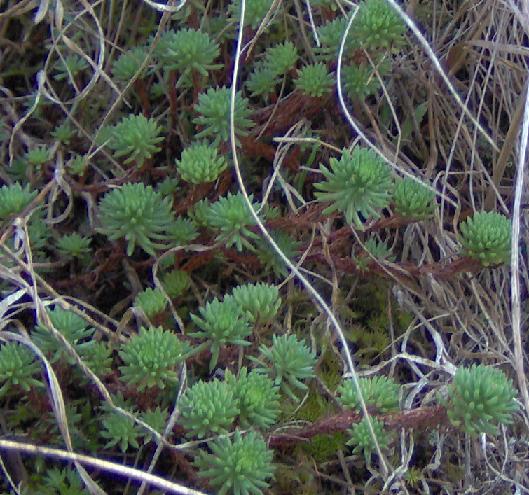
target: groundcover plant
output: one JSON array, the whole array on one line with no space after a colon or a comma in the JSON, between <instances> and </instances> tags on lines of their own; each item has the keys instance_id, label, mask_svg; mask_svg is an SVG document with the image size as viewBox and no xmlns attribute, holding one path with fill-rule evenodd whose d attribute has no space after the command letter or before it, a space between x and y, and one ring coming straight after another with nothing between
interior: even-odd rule
<instances>
[{"instance_id":1,"label":"groundcover plant","mask_svg":"<svg viewBox=\"0 0 529 495\"><path fill-rule=\"evenodd\" d=\"M440 0L281 0L0 1L0 494L346 494L528 493L529 394L526 375L529 278L527 267L527 201L524 183L528 114L525 91L527 68L524 45L529 29L523 6L515 2Z\"/></svg>"}]
</instances>

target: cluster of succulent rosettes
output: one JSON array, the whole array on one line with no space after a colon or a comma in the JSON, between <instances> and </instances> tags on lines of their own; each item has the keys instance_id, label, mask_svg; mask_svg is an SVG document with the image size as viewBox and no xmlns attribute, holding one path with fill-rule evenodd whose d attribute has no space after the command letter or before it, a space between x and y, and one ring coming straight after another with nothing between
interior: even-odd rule
<instances>
[{"instance_id":1,"label":"cluster of succulent rosettes","mask_svg":"<svg viewBox=\"0 0 529 495\"><path fill-rule=\"evenodd\" d=\"M284 335L280 336L274 335L272 338L272 346L268 347L263 344L260 348L260 357L255 357L251 356L250 359L259 365L258 371L269 375L273 380L275 385L279 385L282 391L295 401L298 400L293 390L306 391L308 386L301 380L307 380L315 376L314 368L317 360L316 354L307 347L303 341L299 341L295 335Z\"/></svg>"},{"instance_id":2,"label":"cluster of succulent rosettes","mask_svg":"<svg viewBox=\"0 0 529 495\"><path fill-rule=\"evenodd\" d=\"M334 80L332 76L329 72L325 64L320 63L303 66L298 72L298 76L295 82L296 88L305 95L312 97L321 97L330 93L331 89L334 84Z\"/></svg>"},{"instance_id":3,"label":"cluster of succulent rosettes","mask_svg":"<svg viewBox=\"0 0 529 495\"><path fill-rule=\"evenodd\" d=\"M404 217L418 219L423 219L429 217L434 213L435 205L435 192L424 185L410 178L406 178L397 182L394 192L393 199L396 213Z\"/></svg>"},{"instance_id":4,"label":"cluster of succulent rosettes","mask_svg":"<svg viewBox=\"0 0 529 495\"><path fill-rule=\"evenodd\" d=\"M33 377L40 372L40 367L33 352L26 347L18 343L8 342L0 346L0 398L3 397L14 388L19 388L25 392L29 391L31 387L43 387L43 384Z\"/></svg>"},{"instance_id":5,"label":"cluster of succulent rosettes","mask_svg":"<svg viewBox=\"0 0 529 495\"><path fill-rule=\"evenodd\" d=\"M31 191L29 184L28 184L23 187L17 182L10 185L5 185L0 188L0 222L15 214L21 213L24 209L36 196L36 191Z\"/></svg>"},{"instance_id":6,"label":"cluster of succulent rosettes","mask_svg":"<svg viewBox=\"0 0 529 495\"><path fill-rule=\"evenodd\" d=\"M208 138L213 138L213 144L217 145L221 142L225 142L229 141L230 135L230 89L225 87L219 88L209 88L207 91L200 94L194 110L200 115L194 118L192 122L203 128L195 136L196 139ZM251 111L248 100L237 93L235 100L234 117L235 137L248 135L248 129L254 124L250 118Z\"/></svg>"},{"instance_id":7,"label":"cluster of succulent rosettes","mask_svg":"<svg viewBox=\"0 0 529 495\"><path fill-rule=\"evenodd\" d=\"M133 336L129 341L122 345L119 354L124 364L120 367L121 376L124 382L131 386L135 386L140 392L146 388L156 387L163 389L168 385L178 383L178 375L175 368L188 356L190 350L189 346L178 338L176 334L160 327L154 327L146 328L142 327L137 335Z\"/></svg>"},{"instance_id":8,"label":"cluster of succulent rosettes","mask_svg":"<svg viewBox=\"0 0 529 495\"><path fill-rule=\"evenodd\" d=\"M352 99L357 98L362 100L369 96L376 94L380 88L380 81L376 76L372 67L368 65L364 64L362 65L350 65L342 67L342 75L341 75L343 87L348 97Z\"/></svg>"},{"instance_id":9,"label":"cluster of succulent rosettes","mask_svg":"<svg viewBox=\"0 0 529 495\"><path fill-rule=\"evenodd\" d=\"M156 55L164 69L177 70L184 73L196 71L203 76L207 76L209 71L222 68L222 64L215 64L214 61L219 55L219 47L217 43L211 40L208 34L203 32L188 28L184 28L177 31L168 31L163 34L155 49Z\"/></svg>"},{"instance_id":10,"label":"cluster of succulent rosettes","mask_svg":"<svg viewBox=\"0 0 529 495\"><path fill-rule=\"evenodd\" d=\"M169 239L173 245L186 245L190 243L197 238L199 234L195 224L193 221L187 218L177 217L173 222L167 229L167 234Z\"/></svg>"},{"instance_id":11,"label":"cluster of succulent rosettes","mask_svg":"<svg viewBox=\"0 0 529 495\"><path fill-rule=\"evenodd\" d=\"M268 480L274 475L273 452L267 446L265 441L260 434L251 431L243 435L238 429L232 437L222 437L207 443L211 453L201 450L195 460L195 465L198 469L198 475L209 480L210 485L218 495L236 494L241 495L262 495L264 489L269 486Z\"/></svg>"},{"instance_id":12,"label":"cluster of succulent rosettes","mask_svg":"<svg viewBox=\"0 0 529 495\"><path fill-rule=\"evenodd\" d=\"M127 157L124 161L125 165L134 162L139 168L143 165L145 161L161 150L160 144L164 139L161 135L161 128L154 119L148 118L141 114L139 115L130 115L122 119L118 124L113 127L111 138L108 144L113 151L116 158Z\"/></svg>"},{"instance_id":13,"label":"cluster of succulent rosettes","mask_svg":"<svg viewBox=\"0 0 529 495\"><path fill-rule=\"evenodd\" d=\"M465 255L480 261L481 264L486 267L493 265L497 265L509 262L511 251L511 223L509 219L503 215L497 212L478 212L466 220L460 225L461 236L460 241L463 247L463 251Z\"/></svg>"},{"instance_id":14,"label":"cluster of succulent rosettes","mask_svg":"<svg viewBox=\"0 0 529 495\"><path fill-rule=\"evenodd\" d=\"M276 316L281 304L278 287L263 283L257 283L255 284L247 284L239 286L233 289L231 296L242 309L248 312L253 323L264 324L271 322Z\"/></svg>"},{"instance_id":15,"label":"cluster of succulent rosettes","mask_svg":"<svg viewBox=\"0 0 529 495\"><path fill-rule=\"evenodd\" d=\"M354 447L353 450L354 453L363 453L366 463L368 463L373 453L377 452L376 444L371 433L366 417L365 417L358 423L354 424L349 431L350 439L346 444ZM370 417L371 422L376 439L376 440L381 451L388 447L391 440L391 435L384 427L384 422L375 417Z\"/></svg>"},{"instance_id":16,"label":"cluster of succulent rosettes","mask_svg":"<svg viewBox=\"0 0 529 495\"><path fill-rule=\"evenodd\" d=\"M376 218L380 217L380 210L388 206L390 199L393 185L391 171L384 161L372 149L356 147L353 151L345 150L339 160L334 158L330 158L330 170L321 164L320 169L326 181L314 184L318 190L315 194L319 201L331 202L331 205L324 210L325 215L336 211L343 213L348 224L354 223L359 228L363 227L361 216L365 219L372 217Z\"/></svg>"},{"instance_id":17,"label":"cluster of succulent rosettes","mask_svg":"<svg viewBox=\"0 0 529 495\"><path fill-rule=\"evenodd\" d=\"M99 213L101 224L101 231L108 237L113 240L124 238L127 242L127 255L131 256L137 244L150 255L154 255L156 249L165 249L168 244L159 242L169 239L167 232L174 221L172 209L172 198L163 196L158 192L153 190L151 186L146 186L142 183L124 184L120 189L114 189L107 193L99 203Z\"/></svg>"},{"instance_id":18,"label":"cluster of succulent rosettes","mask_svg":"<svg viewBox=\"0 0 529 495\"><path fill-rule=\"evenodd\" d=\"M226 298L222 302L216 298L199 309L200 316L192 314L191 319L200 330L189 334L200 339L204 339L211 352L210 371L215 367L218 361L219 353L222 346L229 344L244 346L251 345L246 339L252 332L248 313L241 308L233 298Z\"/></svg>"},{"instance_id":19,"label":"cluster of succulent rosettes","mask_svg":"<svg viewBox=\"0 0 529 495\"><path fill-rule=\"evenodd\" d=\"M176 160L176 166L179 173L183 180L193 184L199 184L212 182L216 180L223 171L227 168L228 164L224 156L219 155L216 147L205 143L195 143L188 147L182 152L180 160Z\"/></svg>"},{"instance_id":20,"label":"cluster of succulent rosettes","mask_svg":"<svg viewBox=\"0 0 529 495\"><path fill-rule=\"evenodd\" d=\"M123 52L114 62L112 68L113 77L122 82L127 83L137 74L141 77L142 74L138 74L148 54L148 47L138 46Z\"/></svg>"},{"instance_id":21,"label":"cluster of succulent rosettes","mask_svg":"<svg viewBox=\"0 0 529 495\"><path fill-rule=\"evenodd\" d=\"M167 301L162 291L156 288L146 288L143 292L138 293L134 301L134 306L140 308L148 318L151 318L162 313L166 309Z\"/></svg>"},{"instance_id":22,"label":"cluster of succulent rosettes","mask_svg":"<svg viewBox=\"0 0 529 495\"><path fill-rule=\"evenodd\" d=\"M453 381L448 387L447 414L452 424L473 436L481 433L496 434L498 425L509 425L512 421L512 415L518 408L516 401L516 391L512 383L502 371L494 367L483 365L473 365L469 368L458 368Z\"/></svg>"},{"instance_id":23,"label":"cluster of succulent rosettes","mask_svg":"<svg viewBox=\"0 0 529 495\"><path fill-rule=\"evenodd\" d=\"M359 378L359 386L361 394L368 409L372 409L380 413L385 413L397 410L399 406L399 391L400 387L391 379L384 376L378 376L370 378ZM354 383L351 379L347 379L340 386L337 391L339 395L338 400L344 407L354 409L358 412L361 412L360 399Z\"/></svg>"},{"instance_id":24,"label":"cluster of succulent rosettes","mask_svg":"<svg viewBox=\"0 0 529 495\"><path fill-rule=\"evenodd\" d=\"M255 370L248 372L247 368L243 367L236 376L228 370L225 376L225 380L232 388L235 397L238 402L239 414L239 423L242 428L247 429L251 428L266 429L273 425L277 420L280 411L279 392L279 387L276 386L269 377Z\"/></svg>"},{"instance_id":25,"label":"cluster of succulent rosettes","mask_svg":"<svg viewBox=\"0 0 529 495\"><path fill-rule=\"evenodd\" d=\"M75 232L74 233L65 235L58 239L56 243L56 246L61 255L67 258L85 258L91 251L90 244L92 240L88 237L84 237Z\"/></svg>"},{"instance_id":26,"label":"cluster of succulent rosettes","mask_svg":"<svg viewBox=\"0 0 529 495\"><path fill-rule=\"evenodd\" d=\"M364 0L359 4L357 13L352 23L349 36L367 50L388 49L401 47L404 42L405 38L406 27L401 17L386 0Z\"/></svg>"},{"instance_id":27,"label":"cluster of succulent rosettes","mask_svg":"<svg viewBox=\"0 0 529 495\"><path fill-rule=\"evenodd\" d=\"M259 240L259 235L249 229L257 224L255 220L242 194L243 193L234 194L228 193L226 197L222 197L217 201L209 205L206 215L207 226L219 232L214 241L222 243L228 247L235 246L238 251L242 251L244 247L252 251L253 247L249 240ZM253 203L253 195L248 195L254 210L258 210L258 205Z\"/></svg>"},{"instance_id":28,"label":"cluster of succulent rosettes","mask_svg":"<svg viewBox=\"0 0 529 495\"><path fill-rule=\"evenodd\" d=\"M262 60L255 64L254 69L250 75L246 84L252 96L263 96L272 93L281 76L294 67L298 59L298 54L295 45L289 41L267 48Z\"/></svg>"},{"instance_id":29,"label":"cluster of succulent rosettes","mask_svg":"<svg viewBox=\"0 0 529 495\"><path fill-rule=\"evenodd\" d=\"M321 45L321 46L315 50L319 58L327 62L335 60L338 54L342 38L347 26L347 18L340 16L329 22L317 28L317 32ZM346 41L346 48L349 49L353 46L352 37L349 35Z\"/></svg>"}]
</instances>

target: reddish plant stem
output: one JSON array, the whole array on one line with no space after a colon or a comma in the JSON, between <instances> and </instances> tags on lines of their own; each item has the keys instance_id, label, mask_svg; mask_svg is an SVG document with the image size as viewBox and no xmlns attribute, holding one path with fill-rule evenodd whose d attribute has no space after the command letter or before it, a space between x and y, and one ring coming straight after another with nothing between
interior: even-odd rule
<instances>
[{"instance_id":1,"label":"reddish plant stem","mask_svg":"<svg viewBox=\"0 0 529 495\"><path fill-rule=\"evenodd\" d=\"M292 446L300 442L308 441L315 436L321 434L329 434L346 431L349 428L362 420L362 415L352 411L344 411L332 416L321 419L299 430L292 430L292 433L273 434L268 437L268 444L274 448ZM383 421L386 427L392 429L408 428L409 429L424 430L433 428L447 424L447 414L444 406L431 406L429 407L420 407L412 410L382 415L373 415Z\"/></svg>"},{"instance_id":2,"label":"reddish plant stem","mask_svg":"<svg viewBox=\"0 0 529 495\"><path fill-rule=\"evenodd\" d=\"M151 111L151 107L150 100L146 85L144 79L136 79L133 84L134 89L137 95L141 105L143 114L146 118L150 117Z\"/></svg>"}]
</instances>

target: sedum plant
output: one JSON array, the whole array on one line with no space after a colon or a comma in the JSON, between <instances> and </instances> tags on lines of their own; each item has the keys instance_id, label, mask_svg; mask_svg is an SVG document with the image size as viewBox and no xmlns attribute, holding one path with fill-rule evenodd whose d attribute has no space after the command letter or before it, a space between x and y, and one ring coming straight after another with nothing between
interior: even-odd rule
<instances>
[{"instance_id":1,"label":"sedum plant","mask_svg":"<svg viewBox=\"0 0 529 495\"><path fill-rule=\"evenodd\" d=\"M74 233L63 236L57 240L56 245L60 254L68 258L85 258L91 251L90 245L91 239L87 237L84 237L75 232Z\"/></svg>"},{"instance_id":2,"label":"sedum plant","mask_svg":"<svg viewBox=\"0 0 529 495\"><path fill-rule=\"evenodd\" d=\"M261 22L265 17L272 5L272 0L247 0L245 3L245 26L250 26L254 29L258 27ZM240 0L233 0L229 5L228 10L231 18L238 24L240 19L241 4Z\"/></svg>"},{"instance_id":3,"label":"sedum plant","mask_svg":"<svg viewBox=\"0 0 529 495\"><path fill-rule=\"evenodd\" d=\"M298 401L293 389L304 391L308 389L302 380L310 379L315 376L314 369L316 362L316 355L303 342L298 340L295 335L284 335L280 336L274 335L271 348L263 345L260 348L260 354L259 358L249 357L255 362L260 365L259 371L270 375L276 385L280 386L282 391L295 401Z\"/></svg>"},{"instance_id":4,"label":"sedum plant","mask_svg":"<svg viewBox=\"0 0 529 495\"><path fill-rule=\"evenodd\" d=\"M172 198L164 197L159 193L153 190L151 186L146 186L142 183L126 184L107 193L99 203L99 209L101 224L101 231L113 240L124 238L127 242L127 255L131 256L137 244L147 253L154 256L156 249L162 249L167 246L159 241L168 240L167 231L174 221L172 210Z\"/></svg>"},{"instance_id":5,"label":"sedum plant","mask_svg":"<svg viewBox=\"0 0 529 495\"><path fill-rule=\"evenodd\" d=\"M280 411L279 393L279 389L268 376L262 374L255 370L248 373L247 368L243 367L237 376L228 370L225 377L226 383L230 385L238 402L239 414L239 423L241 427L245 429L254 428L266 429L272 426L276 421Z\"/></svg>"},{"instance_id":6,"label":"sedum plant","mask_svg":"<svg viewBox=\"0 0 529 495\"><path fill-rule=\"evenodd\" d=\"M358 98L362 100L377 93L380 88L380 81L376 76L371 66L367 65L348 65L343 67L342 72L342 83L346 93L352 99ZM378 71L382 72L380 67Z\"/></svg>"},{"instance_id":7,"label":"sedum plant","mask_svg":"<svg viewBox=\"0 0 529 495\"><path fill-rule=\"evenodd\" d=\"M221 68L223 64L215 64L214 61L219 55L219 47L217 43L211 40L207 33L188 28L184 28L177 31L169 31L163 34L155 50L160 63L164 69L175 70L185 73L195 70L203 76L207 76L209 71Z\"/></svg>"},{"instance_id":8,"label":"sedum plant","mask_svg":"<svg viewBox=\"0 0 529 495\"><path fill-rule=\"evenodd\" d=\"M148 55L148 51L146 47L141 46L135 47L122 53L114 62L112 68L112 73L117 80L127 83L138 73Z\"/></svg>"},{"instance_id":9,"label":"sedum plant","mask_svg":"<svg viewBox=\"0 0 529 495\"><path fill-rule=\"evenodd\" d=\"M241 193L235 194L228 193L228 195L211 204L207 213L207 225L211 228L218 231L215 241L225 244L228 248L235 245L238 251L242 251L243 246L249 249L253 249L248 239L256 240L260 237L249 228L255 225L255 221ZM251 203L254 200L251 194L249 197ZM253 204L254 211L258 209L257 205Z\"/></svg>"},{"instance_id":10,"label":"sedum plant","mask_svg":"<svg viewBox=\"0 0 529 495\"><path fill-rule=\"evenodd\" d=\"M173 244L180 245L184 246L190 243L197 238L199 234L193 221L187 218L177 217L167 229L168 238L172 241Z\"/></svg>"},{"instance_id":11,"label":"sedum plant","mask_svg":"<svg viewBox=\"0 0 529 495\"><path fill-rule=\"evenodd\" d=\"M501 214L496 212L478 212L464 221L460 226L461 235L460 240L465 255L477 260L485 267L493 265L497 265L509 262L511 250L511 223L508 218Z\"/></svg>"},{"instance_id":12,"label":"sedum plant","mask_svg":"<svg viewBox=\"0 0 529 495\"><path fill-rule=\"evenodd\" d=\"M248 312L251 316L251 320L256 323L263 324L271 322L276 315L281 304L278 288L269 284L261 283L249 284L239 286L233 289L232 293L232 297L242 309Z\"/></svg>"},{"instance_id":13,"label":"sedum plant","mask_svg":"<svg viewBox=\"0 0 529 495\"><path fill-rule=\"evenodd\" d=\"M379 218L380 210L389 204L392 185L391 171L381 158L371 149L357 147L352 151L345 150L339 160L334 158L330 158L330 169L320 164L320 169L326 180L314 185L320 191L315 193L318 201L330 201L332 204L324 210L325 215L340 210L344 215L348 224L354 223L358 228L362 228L362 222L360 215L365 219L372 217Z\"/></svg>"},{"instance_id":14,"label":"sedum plant","mask_svg":"<svg viewBox=\"0 0 529 495\"><path fill-rule=\"evenodd\" d=\"M399 15L386 0L364 0L359 4L357 14L351 26L351 31L349 36L363 47L369 50L397 48L401 46L404 42L404 37L406 29L404 22Z\"/></svg>"},{"instance_id":15,"label":"sedum plant","mask_svg":"<svg viewBox=\"0 0 529 495\"><path fill-rule=\"evenodd\" d=\"M89 66L85 59L80 56L76 54L73 54L58 60L55 66L56 73L53 76L55 80L60 81L68 79L70 77L74 78L89 67Z\"/></svg>"},{"instance_id":16,"label":"sedum plant","mask_svg":"<svg viewBox=\"0 0 529 495\"><path fill-rule=\"evenodd\" d=\"M176 166L179 173L183 180L193 184L198 184L207 183L215 181L228 165L224 156L219 156L217 148L206 143L195 143L185 149L182 153L180 160L176 160Z\"/></svg>"},{"instance_id":17,"label":"sedum plant","mask_svg":"<svg viewBox=\"0 0 529 495\"><path fill-rule=\"evenodd\" d=\"M299 57L296 46L290 41L285 41L285 42L272 46L266 49L263 65L268 69L281 76L294 67Z\"/></svg>"},{"instance_id":18,"label":"sedum plant","mask_svg":"<svg viewBox=\"0 0 529 495\"><path fill-rule=\"evenodd\" d=\"M359 378L359 386L367 408L375 408L377 412L384 413L390 412L398 409L399 403L399 385L395 383L392 379L382 376L368 378ZM354 409L358 412L361 412L360 402L355 385L350 378L342 383L338 389L339 397L339 401L344 407Z\"/></svg>"},{"instance_id":19,"label":"sedum plant","mask_svg":"<svg viewBox=\"0 0 529 495\"><path fill-rule=\"evenodd\" d=\"M178 297L186 291L190 286L190 277L188 273L181 270L176 269L167 273L162 277L161 282L163 286L169 297L174 299Z\"/></svg>"},{"instance_id":20,"label":"sedum plant","mask_svg":"<svg viewBox=\"0 0 529 495\"><path fill-rule=\"evenodd\" d=\"M135 449L139 448L139 441L143 434L142 428L132 419L117 412L110 410L103 415L102 424L103 428L100 433L101 437L108 440L104 447L107 448L118 446L122 452L126 452L131 447Z\"/></svg>"},{"instance_id":21,"label":"sedum plant","mask_svg":"<svg viewBox=\"0 0 529 495\"><path fill-rule=\"evenodd\" d=\"M318 63L316 64L308 65L299 70L297 79L295 81L296 88L305 95L312 97L320 97L329 94L334 83L333 77L331 75L328 71L326 65L322 63Z\"/></svg>"},{"instance_id":22,"label":"sedum plant","mask_svg":"<svg viewBox=\"0 0 529 495\"><path fill-rule=\"evenodd\" d=\"M509 425L512 421L512 415L518 408L516 401L516 391L512 383L501 370L485 365L473 365L469 368L458 368L453 381L449 386L448 393L447 414L452 424L469 434L474 435L481 433L496 434L498 425Z\"/></svg>"},{"instance_id":23,"label":"sedum plant","mask_svg":"<svg viewBox=\"0 0 529 495\"><path fill-rule=\"evenodd\" d=\"M178 375L175 369L186 357L190 348L173 333L160 327L151 327L147 329L142 327L137 335L133 336L129 341L122 345L119 354L124 364L120 368L122 380L130 386L135 386L140 392L146 388L156 387L163 389L168 385L178 383Z\"/></svg>"},{"instance_id":24,"label":"sedum plant","mask_svg":"<svg viewBox=\"0 0 529 495\"><path fill-rule=\"evenodd\" d=\"M368 463L371 456L376 450L376 445L370 431L368 423L366 418L363 418L360 422L354 425L349 431L351 439L346 444L353 446L353 453L363 453L366 463ZM389 434L384 428L383 422L377 418L371 417L370 419L376 439L381 450L386 449L389 445L391 438Z\"/></svg>"},{"instance_id":25,"label":"sedum plant","mask_svg":"<svg viewBox=\"0 0 529 495\"><path fill-rule=\"evenodd\" d=\"M186 390L179 403L180 413L180 423L188 432L188 436L195 436L199 438L203 438L210 434L219 434L228 432L236 417L239 413L238 401L234 394L233 389L228 383L214 380L209 382L199 381L190 388Z\"/></svg>"},{"instance_id":26,"label":"sedum plant","mask_svg":"<svg viewBox=\"0 0 529 495\"><path fill-rule=\"evenodd\" d=\"M28 184L23 187L16 181L13 185L5 185L0 188L0 221L6 220L6 219L15 214L21 213L35 197L37 193L36 191L31 191L29 184Z\"/></svg>"},{"instance_id":27,"label":"sedum plant","mask_svg":"<svg viewBox=\"0 0 529 495\"><path fill-rule=\"evenodd\" d=\"M71 141L76 134L76 131L71 127L70 122L67 120L61 124L55 127L54 131L51 133L52 137L64 145L69 145Z\"/></svg>"},{"instance_id":28,"label":"sedum plant","mask_svg":"<svg viewBox=\"0 0 529 495\"><path fill-rule=\"evenodd\" d=\"M163 293L160 289L154 288L146 288L143 292L138 293L134 301L134 305L142 310L148 318L152 318L166 310L167 302Z\"/></svg>"},{"instance_id":29,"label":"sedum plant","mask_svg":"<svg viewBox=\"0 0 529 495\"><path fill-rule=\"evenodd\" d=\"M89 339L92 337L95 330L87 325L86 321L81 317L72 311L66 310L56 305L53 309L48 308L47 312L53 326L74 348L82 358L87 350L94 345L95 341ZM76 363L75 359L67 353L62 344L54 337L49 329L42 325L37 325L32 334L32 339L43 352L51 356L51 362L56 362L64 358L71 365Z\"/></svg>"},{"instance_id":30,"label":"sedum plant","mask_svg":"<svg viewBox=\"0 0 529 495\"><path fill-rule=\"evenodd\" d=\"M51 151L48 147L44 146L40 146L30 150L26 153L25 158L28 164L34 167L38 167L50 161L52 156Z\"/></svg>"},{"instance_id":31,"label":"sedum plant","mask_svg":"<svg viewBox=\"0 0 529 495\"><path fill-rule=\"evenodd\" d=\"M198 139L204 138L213 138L214 145L228 141L230 134L230 89L225 87L219 88L209 88L207 91L200 94L195 110L200 115L192 120L194 123L204 128L194 136ZM248 130L253 124L250 118L251 112L249 107L248 100L237 93L235 100L234 118L235 132L236 136L247 136Z\"/></svg>"},{"instance_id":32,"label":"sedum plant","mask_svg":"<svg viewBox=\"0 0 529 495\"><path fill-rule=\"evenodd\" d=\"M245 311L237 304L233 298L227 298L221 302L216 298L199 309L200 316L192 314L191 319L200 330L189 335L202 339L205 339L211 351L211 358L209 368L211 372L217 363L221 346L229 344L244 346L251 345L245 339L253 332L249 322L249 317Z\"/></svg>"},{"instance_id":33,"label":"sedum plant","mask_svg":"<svg viewBox=\"0 0 529 495\"><path fill-rule=\"evenodd\" d=\"M35 359L35 355L25 346L14 342L9 342L0 346L0 397L3 397L14 388L21 388L25 393L29 391L31 387L41 387L44 385L33 377L40 371L40 367L38 363Z\"/></svg>"},{"instance_id":34,"label":"sedum plant","mask_svg":"<svg viewBox=\"0 0 529 495\"><path fill-rule=\"evenodd\" d=\"M267 446L263 438L257 433L252 431L243 436L238 429L232 437L222 437L208 443L211 454L201 450L195 461L199 476L208 479L210 485L218 495L236 494L241 495L262 495L264 490L269 486L268 480L274 475L274 468L272 463L273 453Z\"/></svg>"},{"instance_id":35,"label":"sedum plant","mask_svg":"<svg viewBox=\"0 0 529 495\"><path fill-rule=\"evenodd\" d=\"M410 178L405 178L397 183L394 193L395 212L404 217L415 218L419 219L426 218L432 215L435 207L435 193L425 186Z\"/></svg>"},{"instance_id":36,"label":"sedum plant","mask_svg":"<svg viewBox=\"0 0 529 495\"><path fill-rule=\"evenodd\" d=\"M121 122L114 126L109 145L113 149L115 158L126 157L123 163L128 164L134 162L139 168L143 165L145 161L161 150L160 143L165 139L160 135L161 129L154 119L145 117L141 114L139 115L130 115L122 119Z\"/></svg>"}]
</instances>

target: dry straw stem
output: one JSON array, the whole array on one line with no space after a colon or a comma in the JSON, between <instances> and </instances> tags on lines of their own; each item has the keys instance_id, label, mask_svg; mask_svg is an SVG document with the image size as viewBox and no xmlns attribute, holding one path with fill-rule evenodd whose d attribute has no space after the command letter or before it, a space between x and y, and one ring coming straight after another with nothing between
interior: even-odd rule
<instances>
[{"instance_id":1,"label":"dry straw stem","mask_svg":"<svg viewBox=\"0 0 529 495\"><path fill-rule=\"evenodd\" d=\"M39 455L66 461L71 461L95 468L104 472L112 473L125 478L131 478L138 481L143 482L166 491L171 494L194 495L205 495L204 493L164 479L154 475L126 466L94 457L54 448L39 446L28 443L4 439L0 439L0 450L9 450L34 455Z\"/></svg>"},{"instance_id":2,"label":"dry straw stem","mask_svg":"<svg viewBox=\"0 0 529 495\"><path fill-rule=\"evenodd\" d=\"M381 450L371 422L370 415L366 406L348 344L342 329L334 313L311 283L281 250L275 242L254 209L247 192L242 176L238 159L235 131L235 103L237 87L238 74L240 63L246 4L245 0L241 0L241 11L232 79L230 105L230 141L234 166L239 186L248 207L263 236L291 271L304 286L330 320L339 339L342 344L349 372L360 400L360 406L363 414L366 418L371 436L376 448L383 474L386 479L389 474L387 461ZM341 49L343 53L343 41Z\"/></svg>"}]
</instances>

